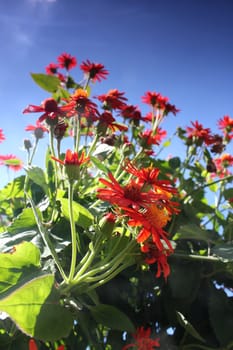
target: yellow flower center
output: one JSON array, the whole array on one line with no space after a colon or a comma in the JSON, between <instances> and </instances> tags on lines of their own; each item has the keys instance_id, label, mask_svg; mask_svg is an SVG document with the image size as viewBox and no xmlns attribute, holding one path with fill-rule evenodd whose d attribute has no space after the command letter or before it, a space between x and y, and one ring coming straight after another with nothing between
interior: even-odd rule
<instances>
[{"instance_id":1,"label":"yellow flower center","mask_svg":"<svg viewBox=\"0 0 233 350\"><path fill-rule=\"evenodd\" d=\"M153 226L161 228L165 227L167 224L169 220L170 222L171 217L170 215L164 206L162 202L160 204L160 202L156 204L153 204L150 206L145 214L145 215L147 219Z\"/></svg>"}]
</instances>

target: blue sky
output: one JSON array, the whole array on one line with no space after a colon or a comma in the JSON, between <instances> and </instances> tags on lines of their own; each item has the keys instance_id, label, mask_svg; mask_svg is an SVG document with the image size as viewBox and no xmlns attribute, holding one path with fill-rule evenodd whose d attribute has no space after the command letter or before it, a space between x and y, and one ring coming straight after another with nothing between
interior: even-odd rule
<instances>
[{"instance_id":1,"label":"blue sky","mask_svg":"<svg viewBox=\"0 0 233 350\"><path fill-rule=\"evenodd\" d=\"M125 91L130 103L145 108L141 103L141 97L147 91L156 91L168 97L181 111L176 117L169 115L162 126L171 135L178 126L188 126L191 120L197 120L216 131L216 122L225 115L233 116L233 1L229 0L92 0L85 1L76 0L8 0L0 2L0 43L1 47L0 82L1 119L0 127L4 130L7 140L0 145L0 154L13 153L24 160L27 156L22 150L23 139L31 136L23 129L29 124L34 124L39 115L33 114L23 115L22 110L29 104L39 105L41 101L50 96L34 84L30 76L30 72L43 73L46 65L54 61L63 51L75 56L79 63L87 59L104 64L110 73L107 80L93 86L93 94L104 93L113 88ZM72 72L77 81L81 79L81 72L75 68ZM5 169L0 168L0 182L5 181ZM46 147L47 141L43 139L42 146Z\"/></svg>"}]
</instances>

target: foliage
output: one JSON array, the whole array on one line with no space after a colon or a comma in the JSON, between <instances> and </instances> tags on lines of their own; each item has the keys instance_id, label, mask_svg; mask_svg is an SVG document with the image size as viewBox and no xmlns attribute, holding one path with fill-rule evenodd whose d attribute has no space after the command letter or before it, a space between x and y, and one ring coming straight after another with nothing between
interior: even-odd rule
<instances>
[{"instance_id":1,"label":"foliage","mask_svg":"<svg viewBox=\"0 0 233 350\"><path fill-rule=\"evenodd\" d=\"M103 95L91 97L91 85L107 77L108 72L102 64L86 61L79 66L85 77L78 84L69 72L77 65L76 58L64 53L58 59L58 64L49 64L45 73L31 73L34 82L51 94L40 106L30 105L24 109L23 113L41 113L35 125L30 125L25 129L33 132L35 142L25 139L24 143L27 160L22 174L4 186L0 192L0 216L1 220L0 253L1 278L0 283L0 349L64 349L115 349L153 349L159 346L163 349L232 349L233 303L232 293L233 283L233 223L232 156L226 153L233 136L233 120L227 115L218 121L219 134L214 134L197 121L184 128L179 127L173 139L164 141L167 132L161 128L161 123L172 114L176 115L179 111L167 98L156 92L146 92L141 100L149 111L144 117L138 107L128 104L125 94L115 89ZM48 134L50 143L45 153L45 169L34 165L34 158L41 138ZM14 156L0 156L0 164L18 171L23 164ZM182 142L183 155L162 156L177 141ZM0 143L6 139L0 129Z\"/></svg>"}]
</instances>

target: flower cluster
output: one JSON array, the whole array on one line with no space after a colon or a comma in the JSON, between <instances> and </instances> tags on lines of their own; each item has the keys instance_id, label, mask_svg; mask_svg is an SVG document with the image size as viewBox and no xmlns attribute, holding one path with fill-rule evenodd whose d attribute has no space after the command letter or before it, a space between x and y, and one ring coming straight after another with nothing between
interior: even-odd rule
<instances>
[{"instance_id":1,"label":"flower cluster","mask_svg":"<svg viewBox=\"0 0 233 350\"><path fill-rule=\"evenodd\" d=\"M129 161L125 167L125 171L131 175L126 185L121 185L109 172L109 180L101 178L99 181L107 187L97 189L99 198L112 204L116 213L119 218L126 217L128 225L132 227L138 227L139 231L136 238L137 242L140 244L141 250L146 255L145 262L149 264L154 263L158 263L158 268L156 277L158 277L163 273L166 279L170 272L166 257L174 251L171 243L168 238L168 233L164 230L171 218L173 214L178 214L178 203L174 201L172 197L178 193L169 180L159 180L159 169L151 167L138 169Z\"/></svg>"},{"instance_id":2,"label":"flower cluster","mask_svg":"<svg viewBox=\"0 0 233 350\"><path fill-rule=\"evenodd\" d=\"M158 347L160 347L159 339L152 339L151 336L151 328L148 328L140 327L136 329L136 332L132 334L132 336L134 339L134 343L132 343L125 345L122 349L122 350L126 350L132 348L132 349L141 350L153 350Z\"/></svg>"}]
</instances>

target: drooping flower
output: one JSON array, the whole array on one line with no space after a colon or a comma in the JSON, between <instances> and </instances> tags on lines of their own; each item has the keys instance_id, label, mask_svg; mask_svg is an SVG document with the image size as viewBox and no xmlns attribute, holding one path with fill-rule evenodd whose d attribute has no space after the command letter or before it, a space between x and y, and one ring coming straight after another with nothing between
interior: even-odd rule
<instances>
[{"instance_id":1,"label":"drooping flower","mask_svg":"<svg viewBox=\"0 0 233 350\"><path fill-rule=\"evenodd\" d=\"M58 73L58 71L59 65L55 63L49 63L51 64L47 65L45 69L47 74L50 75L54 75Z\"/></svg>"},{"instance_id":2,"label":"drooping flower","mask_svg":"<svg viewBox=\"0 0 233 350\"><path fill-rule=\"evenodd\" d=\"M143 120L141 113L137 106L131 105L126 105L122 107L120 111L120 114L123 118L132 120L134 121L138 121Z\"/></svg>"},{"instance_id":3,"label":"drooping flower","mask_svg":"<svg viewBox=\"0 0 233 350\"><path fill-rule=\"evenodd\" d=\"M133 339L134 337L134 342L126 345L122 348L122 350L126 350L131 348L134 350L154 350L155 348L160 346L159 339L152 339L151 336L151 328L138 327L136 330L136 332L132 334Z\"/></svg>"},{"instance_id":4,"label":"drooping flower","mask_svg":"<svg viewBox=\"0 0 233 350\"><path fill-rule=\"evenodd\" d=\"M4 130L0 129L0 143L4 141L5 139L5 134L4 136L3 131Z\"/></svg>"},{"instance_id":5,"label":"drooping flower","mask_svg":"<svg viewBox=\"0 0 233 350\"><path fill-rule=\"evenodd\" d=\"M65 111L67 111L67 108L63 108L64 106L59 107L56 101L52 98L47 98L42 102L41 106L33 105L28 105L23 111L24 115L26 113L34 113L43 112L43 113L39 118L38 120L41 124L45 119L47 123L55 122L55 125L59 116L66 116Z\"/></svg>"},{"instance_id":6,"label":"drooping flower","mask_svg":"<svg viewBox=\"0 0 233 350\"><path fill-rule=\"evenodd\" d=\"M151 92L149 91L145 93L143 97L142 95L142 102L146 103L147 104L152 106L153 107L160 109L165 109L165 106L168 101L168 99L167 97L163 97L161 94L156 92Z\"/></svg>"},{"instance_id":7,"label":"drooping flower","mask_svg":"<svg viewBox=\"0 0 233 350\"><path fill-rule=\"evenodd\" d=\"M14 171L18 171L22 169L23 165L22 161L14 155L10 154L8 155L0 155L0 165L4 165L6 166L10 169Z\"/></svg>"},{"instance_id":8,"label":"drooping flower","mask_svg":"<svg viewBox=\"0 0 233 350\"><path fill-rule=\"evenodd\" d=\"M76 152L72 152L69 148L66 152L64 161L62 160L52 156L51 158L56 161L63 165L65 168L66 173L68 177L71 181L79 179L80 170L80 166L85 163L89 161L90 158L85 156L84 150L79 157L79 154Z\"/></svg>"},{"instance_id":9,"label":"drooping flower","mask_svg":"<svg viewBox=\"0 0 233 350\"><path fill-rule=\"evenodd\" d=\"M60 68L64 68L69 71L70 70L75 67L76 67L77 63L77 61L75 57L67 53L64 53L59 56L58 56L57 60Z\"/></svg>"},{"instance_id":10,"label":"drooping flower","mask_svg":"<svg viewBox=\"0 0 233 350\"><path fill-rule=\"evenodd\" d=\"M164 251L164 241L168 247L172 252L173 248L168 238L168 233L163 229L171 219L171 214L166 208L162 201L157 201L157 203L149 204L146 209L141 210L137 210L130 208L123 208L124 212L124 215L129 217L128 225L135 227L140 227L140 231L136 238L138 243L144 243L150 238L156 246L159 251Z\"/></svg>"},{"instance_id":11,"label":"drooping flower","mask_svg":"<svg viewBox=\"0 0 233 350\"><path fill-rule=\"evenodd\" d=\"M124 102L128 100L126 99L128 98L124 97L124 92L120 92L116 89L112 89L106 94L101 95L97 96L98 100L102 102L103 104L103 108L109 110L116 109L120 109L122 108L127 104Z\"/></svg>"},{"instance_id":12,"label":"drooping flower","mask_svg":"<svg viewBox=\"0 0 233 350\"><path fill-rule=\"evenodd\" d=\"M103 79L107 79L106 78L109 73L102 64L98 63L93 63L88 60L84 61L80 66L81 69L87 77L87 79L90 79L95 82L97 79L99 82Z\"/></svg>"},{"instance_id":13,"label":"drooping flower","mask_svg":"<svg viewBox=\"0 0 233 350\"><path fill-rule=\"evenodd\" d=\"M165 280L167 280L167 278L170 273L170 267L167 261L167 257L173 252L169 249L164 248L164 250L162 251L158 250L156 246L150 242L146 242L141 246L141 250L145 255L145 259L144 259L146 264L152 264L156 263L157 265L157 270L156 277L159 278L163 273Z\"/></svg>"},{"instance_id":14,"label":"drooping flower","mask_svg":"<svg viewBox=\"0 0 233 350\"><path fill-rule=\"evenodd\" d=\"M43 138L44 134L44 133L49 131L47 127L45 127L38 119L36 122L36 125L29 125L24 129L27 131L34 131L34 136L37 138L35 139L40 139Z\"/></svg>"}]
</instances>

